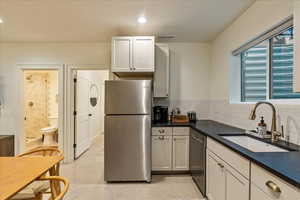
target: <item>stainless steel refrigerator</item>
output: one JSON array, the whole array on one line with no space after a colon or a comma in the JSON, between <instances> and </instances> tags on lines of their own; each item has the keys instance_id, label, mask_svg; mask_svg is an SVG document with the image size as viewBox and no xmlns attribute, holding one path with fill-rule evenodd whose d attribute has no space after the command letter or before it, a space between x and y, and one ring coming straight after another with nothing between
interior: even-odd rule
<instances>
[{"instance_id":1,"label":"stainless steel refrigerator","mask_svg":"<svg viewBox=\"0 0 300 200\"><path fill-rule=\"evenodd\" d=\"M105 81L105 115L104 162L105 181L109 182L122 181L151 181L151 107L152 97L151 80L114 80L114 81Z\"/></svg>"}]
</instances>

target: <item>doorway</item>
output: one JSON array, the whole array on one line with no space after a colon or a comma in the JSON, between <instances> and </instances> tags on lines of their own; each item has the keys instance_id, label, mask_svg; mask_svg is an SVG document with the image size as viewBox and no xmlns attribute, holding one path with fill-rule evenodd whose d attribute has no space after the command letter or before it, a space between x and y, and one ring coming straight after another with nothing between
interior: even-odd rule
<instances>
[{"instance_id":1,"label":"doorway","mask_svg":"<svg viewBox=\"0 0 300 200\"><path fill-rule=\"evenodd\" d=\"M104 132L104 82L109 79L109 70L87 70L81 69L79 70L73 70L74 84L74 146L74 159L78 158L85 152L89 149L94 139L95 138Z\"/></svg>"},{"instance_id":2,"label":"doorway","mask_svg":"<svg viewBox=\"0 0 300 200\"><path fill-rule=\"evenodd\" d=\"M23 95L24 127L23 129L24 133L24 137L25 151L33 150L34 149L45 146L49 146L58 148L58 142L59 126L58 128L59 114L58 83L58 70L23 70Z\"/></svg>"},{"instance_id":3,"label":"doorway","mask_svg":"<svg viewBox=\"0 0 300 200\"><path fill-rule=\"evenodd\" d=\"M19 82L18 86L20 91L18 108L18 121L17 130L18 134L16 142L16 153L19 154L34 149L46 146L56 147L64 151L64 132L65 128L64 124L65 92L64 73L65 65L53 64L18 64L19 71Z\"/></svg>"}]
</instances>

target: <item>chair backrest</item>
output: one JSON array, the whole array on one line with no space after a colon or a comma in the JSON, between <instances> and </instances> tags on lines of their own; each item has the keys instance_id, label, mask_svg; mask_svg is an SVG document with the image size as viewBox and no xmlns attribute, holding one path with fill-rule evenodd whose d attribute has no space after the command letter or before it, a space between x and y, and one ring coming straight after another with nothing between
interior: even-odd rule
<instances>
[{"instance_id":1,"label":"chair backrest","mask_svg":"<svg viewBox=\"0 0 300 200\"><path fill-rule=\"evenodd\" d=\"M37 180L42 181L50 181L51 185L50 183L51 188L52 200L59 200L63 199L63 198L68 190L70 185L68 180L62 177L58 176L51 176L49 177L41 177ZM61 183L63 183L64 187L62 190L59 186L59 190L57 187L59 185L60 187Z\"/></svg>"},{"instance_id":2,"label":"chair backrest","mask_svg":"<svg viewBox=\"0 0 300 200\"><path fill-rule=\"evenodd\" d=\"M35 149L25 153L19 155L16 157L30 157L41 156L45 157L50 156L63 156L63 154L59 149L51 147L40 147L42 148ZM60 164L61 163L57 163L54 167L49 170L49 174L52 176L59 176Z\"/></svg>"},{"instance_id":3,"label":"chair backrest","mask_svg":"<svg viewBox=\"0 0 300 200\"><path fill-rule=\"evenodd\" d=\"M33 156L60 156L64 155L62 153L59 149L55 148L45 147L46 148L35 149L22 154L18 155L18 157Z\"/></svg>"}]
</instances>

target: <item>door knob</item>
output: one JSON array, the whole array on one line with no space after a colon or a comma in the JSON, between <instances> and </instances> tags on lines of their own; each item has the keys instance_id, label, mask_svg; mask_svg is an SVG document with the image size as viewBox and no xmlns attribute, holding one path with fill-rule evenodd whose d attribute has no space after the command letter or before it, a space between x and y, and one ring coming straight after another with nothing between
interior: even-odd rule
<instances>
[{"instance_id":1,"label":"door knob","mask_svg":"<svg viewBox=\"0 0 300 200\"><path fill-rule=\"evenodd\" d=\"M92 116L92 114L87 115L90 116Z\"/></svg>"}]
</instances>

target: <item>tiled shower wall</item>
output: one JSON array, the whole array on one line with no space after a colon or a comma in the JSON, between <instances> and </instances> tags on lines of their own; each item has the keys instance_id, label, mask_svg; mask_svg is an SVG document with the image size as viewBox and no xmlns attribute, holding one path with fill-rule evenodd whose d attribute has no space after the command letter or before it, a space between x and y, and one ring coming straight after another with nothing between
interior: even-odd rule
<instances>
[{"instance_id":1,"label":"tiled shower wall","mask_svg":"<svg viewBox=\"0 0 300 200\"><path fill-rule=\"evenodd\" d=\"M29 71L25 72L24 77L24 96L25 110L26 116L25 127L26 137L31 138L36 138L41 137L40 129L49 126L57 126L58 114L58 72L53 70L54 71Z\"/></svg>"},{"instance_id":2,"label":"tiled shower wall","mask_svg":"<svg viewBox=\"0 0 300 200\"><path fill-rule=\"evenodd\" d=\"M48 94L48 73L40 73L24 72L24 96L25 116L26 118L24 123L25 129L26 138L34 138L41 137L40 129L49 125L48 118L47 98Z\"/></svg>"},{"instance_id":3,"label":"tiled shower wall","mask_svg":"<svg viewBox=\"0 0 300 200\"><path fill-rule=\"evenodd\" d=\"M48 72L48 113L49 125L52 126L57 126L58 120L58 71L54 70L52 70Z\"/></svg>"}]
</instances>

